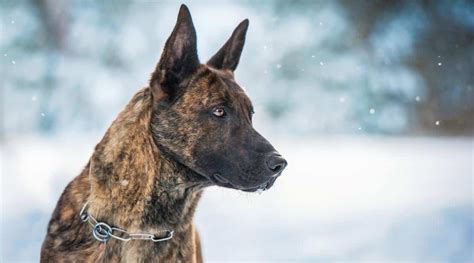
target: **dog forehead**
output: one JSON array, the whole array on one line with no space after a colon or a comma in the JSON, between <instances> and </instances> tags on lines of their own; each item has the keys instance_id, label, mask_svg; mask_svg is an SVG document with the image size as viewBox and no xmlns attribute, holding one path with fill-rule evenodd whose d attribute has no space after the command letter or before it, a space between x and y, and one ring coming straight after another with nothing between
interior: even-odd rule
<instances>
[{"instance_id":1,"label":"dog forehead","mask_svg":"<svg viewBox=\"0 0 474 263\"><path fill-rule=\"evenodd\" d=\"M248 107L252 108L251 102L245 90L235 81L233 73L230 71L225 70L225 71L221 70L211 69L212 74L214 74L214 77L220 81L216 81L217 89L223 89L226 95L230 97L232 101L236 101L240 102L241 106Z\"/></svg>"},{"instance_id":2,"label":"dog forehead","mask_svg":"<svg viewBox=\"0 0 474 263\"><path fill-rule=\"evenodd\" d=\"M198 88L193 92L198 92L202 93L204 91L210 92L216 95L228 95L228 93L244 93L243 89L237 84L231 71L215 69L206 65L201 71L197 73L198 77L194 82L194 88Z\"/></svg>"},{"instance_id":3,"label":"dog forehead","mask_svg":"<svg viewBox=\"0 0 474 263\"><path fill-rule=\"evenodd\" d=\"M207 66L207 69L211 72L210 77L213 78L213 82L216 82L216 80L221 80L225 89L227 88L231 93L235 93L243 95L247 96L246 95L246 90L237 83L234 77L234 75L232 71L228 70L221 70L217 69Z\"/></svg>"},{"instance_id":4,"label":"dog forehead","mask_svg":"<svg viewBox=\"0 0 474 263\"><path fill-rule=\"evenodd\" d=\"M182 98L183 102L182 104L194 107L199 107L199 106L222 103L227 103L233 107L239 108L243 108L245 112L252 111L253 107L251 102L244 89L237 84L231 71L215 69L206 65L204 65L198 73L197 71L197 77Z\"/></svg>"},{"instance_id":5,"label":"dog forehead","mask_svg":"<svg viewBox=\"0 0 474 263\"><path fill-rule=\"evenodd\" d=\"M229 71L230 72L219 70L213 70L214 76L219 79L218 83L219 89L223 89L227 97L229 103L233 105L233 107L242 109L248 115L249 112L253 112L253 106L250 99L247 94L245 90L235 81L233 73Z\"/></svg>"},{"instance_id":6,"label":"dog forehead","mask_svg":"<svg viewBox=\"0 0 474 263\"><path fill-rule=\"evenodd\" d=\"M231 79L235 78L234 77L233 72L229 70L227 70L217 69L210 66L206 65L206 68L213 73L222 78Z\"/></svg>"}]
</instances>

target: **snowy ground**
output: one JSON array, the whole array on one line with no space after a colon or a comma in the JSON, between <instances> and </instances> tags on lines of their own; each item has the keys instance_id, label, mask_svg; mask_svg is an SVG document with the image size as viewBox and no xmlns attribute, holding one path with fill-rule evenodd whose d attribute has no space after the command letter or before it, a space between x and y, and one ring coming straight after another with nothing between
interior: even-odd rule
<instances>
[{"instance_id":1,"label":"snowy ground","mask_svg":"<svg viewBox=\"0 0 474 263\"><path fill-rule=\"evenodd\" d=\"M209 261L249 260L260 261L319 261L338 260L361 261L427 261L446 260L458 262L472 262L473 234L473 139L431 138L394 138L337 137L305 140L273 138L272 141L289 161L289 167L271 190L262 194L249 194L215 187L206 190L197 212L196 221L201 234L205 258ZM1 161L2 165L1 188L2 213L1 218L1 261L37 261L42 240L50 214L63 188L79 172L91 153L98 137L56 139L32 138L11 139L1 145Z\"/></svg>"}]
</instances>

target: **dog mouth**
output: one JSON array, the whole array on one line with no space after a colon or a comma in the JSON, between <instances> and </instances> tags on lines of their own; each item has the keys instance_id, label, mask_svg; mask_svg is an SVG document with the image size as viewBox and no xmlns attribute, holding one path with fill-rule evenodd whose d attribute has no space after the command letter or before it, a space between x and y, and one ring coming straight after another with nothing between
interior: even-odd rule
<instances>
[{"instance_id":1,"label":"dog mouth","mask_svg":"<svg viewBox=\"0 0 474 263\"><path fill-rule=\"evenodd\" d=\"M276 180L277 176L271 178L264 183L257 186L247 187L238 186L234 184L230 181L217 172L210 177L210 181L214 183L215 185L223 187L235 189L247 192L258 192L260 193L267 190L271 188Z\"/></svg>"},{"instance_id":2,"label":"dog mouth","mask_svg":"<svg viewBox=\"0 0 474 263\"><path fill-rule=\"evenodd\" d=\"M221 175L222 174L216 173L209 178L210 180L210 181L219 186L230 188L236 188L234 184L233 184L228 180Z\"/></svg>"},{"instance_id":3,"label":"dog mouth","mask_svg":"<svg viewBox=\"0 0 474 263\"><path fill-rule=\"evenodd\" d=\"M259 186L250 188L243 189L239 189L246 192L256 192L260 193L265 191L271 188L276 180L276 178L271 178L270 180L263 184Z\"/></svg>"}]
</instances>

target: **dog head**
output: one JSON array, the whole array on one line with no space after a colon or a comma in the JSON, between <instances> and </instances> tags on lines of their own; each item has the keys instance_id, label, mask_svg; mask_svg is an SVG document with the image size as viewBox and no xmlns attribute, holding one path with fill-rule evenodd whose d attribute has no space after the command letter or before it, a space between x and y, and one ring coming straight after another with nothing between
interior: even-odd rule
<instances>
[{"instance_id":1,"label":"dog head","mask_svg":"<svg viewBox=\"0 0 474 263\"><path fill-rule=\"evenodd\" d=\"M238 64L243 47L249 22L245 20L238 25L229 39L215 55L205 64L200 63L197 55L196 34L189 10L183 5L180 9L177 22L171 35L166 42L161 58L150 80L150 86L154 101L151 129L155 140L160 149L210 182L215 185L247 191L265 190L269 188L287 165L287 163L268 141L255 130L252 125L253 106L245 91L237 84L233 73Z\"/></svg>"}]
</instances>

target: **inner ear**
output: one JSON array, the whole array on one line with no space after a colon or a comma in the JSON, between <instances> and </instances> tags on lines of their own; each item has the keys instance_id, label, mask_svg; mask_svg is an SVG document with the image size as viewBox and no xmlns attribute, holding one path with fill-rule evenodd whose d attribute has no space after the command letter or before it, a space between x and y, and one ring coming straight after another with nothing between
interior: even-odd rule
<instances>
[{"instance_id":1,"label":"inner ear","mask_svg":"<svg viewBox=\"0 0 474 263\"><path fill-rule=\"evenodd\" d=\"M182 5L179 12L176 24L170 36L166 42L162 55L152 76L150 82L150 86L155 100L159 100L164 97L171 97L184 85L182 85L197 69L199 65L199 61L197 53L196 34L191 15L188 8L184 5Z\"/></svg>"},{"instance_id":2,"label":"inner ear","mask_svg":"<svg viewBox=\"0 0 474 263\"><path fill-rule=\"evenodd\" d=\"M244 19L236 28L229 39L227 41L221 48L206 64L210 66L219 69L227 69L233 71L236 69L240 59L244 44L249 23L249 19Z\"/></svg>"}]
</instances>

